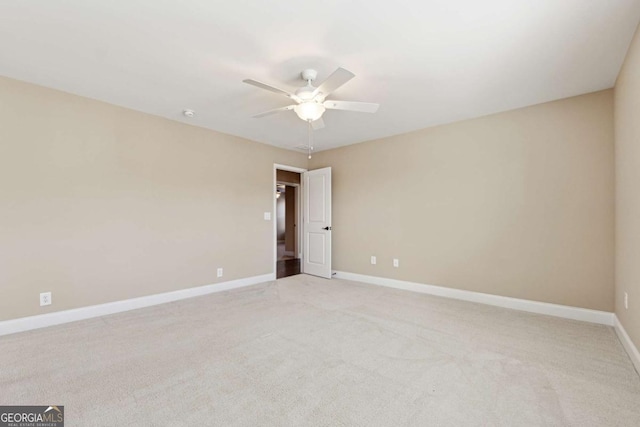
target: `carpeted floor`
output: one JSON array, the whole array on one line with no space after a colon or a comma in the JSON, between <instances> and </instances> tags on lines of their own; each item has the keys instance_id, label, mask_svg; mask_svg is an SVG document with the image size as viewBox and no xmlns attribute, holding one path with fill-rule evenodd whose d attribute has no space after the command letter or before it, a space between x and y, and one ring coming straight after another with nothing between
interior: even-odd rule
<instances>
[{"instance_id":1,"label":"carpeted floor","mask_svg":"<svg viewBox=\"0 0 640 427\"><path fill-rule=\"evenodd\" d=\"M326 280L300 275L274 282L119 314L0 338L0 404L65 405L66 426L228 425L417 426L560 426L640 426L640 380L612 328L338 280Z\"/></svg>"}]
</instances>

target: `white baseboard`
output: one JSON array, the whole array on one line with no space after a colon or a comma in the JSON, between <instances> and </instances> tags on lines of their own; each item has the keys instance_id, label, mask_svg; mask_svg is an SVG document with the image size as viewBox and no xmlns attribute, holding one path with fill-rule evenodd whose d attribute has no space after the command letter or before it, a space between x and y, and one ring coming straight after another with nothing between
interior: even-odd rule
<instances>
[{"instance_id":1,"label":"white baseboard","mask_svg":"<svg viewBox=\"0 0 640 427\"><path fill-rule=\"evenodd\" d=\"M634 344L627 333L623 326L620 322L616 315L615 320L614 328L618 337L629 356L637 372L640 374L640 353L638 349Z\"/></svg>"},{"instance_id":2,"label":"white baseboard","mask_svg":"<svg viewBox=\"0 0 640 427\"><path fill-rule=\"evenodd\" d=\"M379 277L336 271L334 277L341 279L354 281L438 296L518 310L523 311L606 325L614 327L614 313L588 309L541 302L501 296L457 289Z\"/></svg>"},{"instance_id":3,"label":"white baseboard","mask_svg":"<svg viewBox=\"0 0 640 427\"><path fill-rule=\"evenodd\" d=\"M175 301L208 294L225 291L275 280L275 272L262 275L213 284L190 288L125 300L61 311L15 319L0 321L0 336L86 319L98 317Z\"/></svg>"}]
</instances>

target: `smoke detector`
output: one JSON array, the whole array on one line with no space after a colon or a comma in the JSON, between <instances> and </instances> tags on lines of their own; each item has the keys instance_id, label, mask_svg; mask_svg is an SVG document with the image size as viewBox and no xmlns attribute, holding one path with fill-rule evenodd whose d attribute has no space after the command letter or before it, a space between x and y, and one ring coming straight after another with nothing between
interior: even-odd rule
<instances>
[{"instance_id":1,"label":"smoke detector","mask_svg":"<svg viewBox=\"0 0 640 427\"><path fill-rule=\"evenodd\" d=\"M193 118L195 116L195 112L193 110L189 109L185 109L184 111L183 109L183 115L189 118Z\"/></svg>"}]
</instances>

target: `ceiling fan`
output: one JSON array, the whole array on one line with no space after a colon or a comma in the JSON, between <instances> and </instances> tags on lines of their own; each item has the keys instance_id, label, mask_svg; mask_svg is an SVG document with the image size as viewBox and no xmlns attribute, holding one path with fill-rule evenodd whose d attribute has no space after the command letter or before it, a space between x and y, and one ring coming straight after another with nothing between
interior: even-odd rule
<instances>
[{"instance_id":1,"label":"ceiling fan","mask_svg":"<svg viewBox=\"0 0 640 427\"><path fill-rule=\"evenodd\" d=\"M294 110L299 118L309 123L312 128L317 130L324 127L322 116L326 109L373 113L378 110L379 104L373 103L347 101L325 100L329 95L353 78L354 74L343 68L339 68L317 87L312 84L317 79L317 71L312 69L303 70L300 77L308 83L293 93L252 79L246 79L242 82L286 96L297 103L258 114L252 117L258 118L286 111Z\"/></svg>"}]
</instances>

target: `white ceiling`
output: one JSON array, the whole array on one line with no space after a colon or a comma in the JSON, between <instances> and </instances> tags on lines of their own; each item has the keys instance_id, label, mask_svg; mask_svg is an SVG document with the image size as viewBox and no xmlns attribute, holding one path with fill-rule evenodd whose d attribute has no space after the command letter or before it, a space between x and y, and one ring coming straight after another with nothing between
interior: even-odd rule
<instances>
[{"instance_id":1,"label":"white ceiling","mask_svg":"<svg viewBox=\"0 0 640 427\"><path fill-rule=\"evenodd\" d=\"M287 98L241 83L247 77L292 90L303 84L297 77L304 68L317 68L320 82L339 66L354 72L357 77L335 92L333 99L375 102L382 104L376 115L328 110L324 116L326 128L315 132L317 150L335 147L612 87L640 17L640 0L392 0L252 1L178 0L4 0L0 2L0 74L289 149L306 143L307 125L292 112L252 120L254 114L291 103ZM197 116L189 121L180 114L184 108L195 109Z\"/></svg>"}]
</instances>

